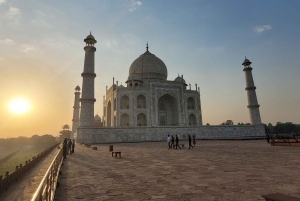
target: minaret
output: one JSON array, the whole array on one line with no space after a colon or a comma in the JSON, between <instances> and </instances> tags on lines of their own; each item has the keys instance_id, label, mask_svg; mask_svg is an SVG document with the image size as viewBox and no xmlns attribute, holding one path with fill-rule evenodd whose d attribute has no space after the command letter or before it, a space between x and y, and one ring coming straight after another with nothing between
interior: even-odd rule
<instances>
[{"instance_id":1,"label":"minaret","mask_svg":"<svg viewBox=\"0 0 300 201\"><path fill-rule=\"evenodd\" d=\"M73 109L74 107L73 114L72 125L72 129L70 138L73 139L74 139L74 134L79 126L79 118L80 102L79 104L80 94L81 94L80 91L81 90L79 86L76 86L75 91L75 95L74 104Z\"/></svg>"},{"instance_id":2,"label":"minaret","mask_svg":"<svg viewBox=\"0 0 300 201\"><path fill-rule=\"evenodd\" d=\"M248 103L249 112L250 116L250 123L253 124L261 124L261 119L259 109L260 105L258 103L256 94L255 90L256 88L254 84L252 73L252 67L250 66L252 62L250 62L245 56L245 59L243 63L242 64L244 67L243 71L245 72L246 86L245 90L247 91Z\"/></svg>"},{"instance_id":3,"label":"minaret","mask_svg":"<svg viewBox=\"0 0 300 201\"><path fill-rule=\"evenodd\" d=\"M97 42L94 37L90 34L83 40L86 44L85 48L84 46L85 54L84 69L82 74L81 75L83 79L82 86L82 95L80 100L81 104L80 121L80 127L92 127L94 124L94 103L96 100L94 97L94 80L96 76L94 72L94 53L97 49L93 46Z\"/></svg>"}]
</instances>

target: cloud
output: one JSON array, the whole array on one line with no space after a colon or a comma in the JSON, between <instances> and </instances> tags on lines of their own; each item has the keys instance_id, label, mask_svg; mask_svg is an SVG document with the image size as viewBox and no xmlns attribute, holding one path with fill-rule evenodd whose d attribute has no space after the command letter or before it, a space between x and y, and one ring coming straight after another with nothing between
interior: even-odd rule
<instances>
[{"instance_id":1,"label":"cloud","mask_svg":"<svg viewBox=\"0 0 300 201\"><path fill-rule=\"evenodd\" d=\"M33 46L28 44L25 44L20 46L21 47L21 51L24 53L29 54L34 50L37 49Z\"/></svg>"},{"instance_id":2,"label":"cloud","mask_svg":"<svg viewBox=\"0 0 300 201\"><path fill-rule=\"evenodd\" d=\"M142 4L142 2L137 0L132 0L130 1L131 3L131 8L128 10L131 12L137 10Z\"/></svg>"},{"instance_id":3,"label":"cloud","mask_svg":"<svg viewBox=\"0 0 300 201\"><path fill-rule=\"evenodd\" d=\"M13 6L9 6L9 8L4 12L0 15L0 18L5 19L11 20L15 20L18 19L21 14L20 9L17 9L19 8Z\"/></svg>"},{"instance_id":4,"label":"cloud","mask_svg":"<svg viewBox=\"0 0 300 201\"><path fill-rule=\"evenodd\" d=\"M15 41L14 41L10 39L6 39L4 40L0 40L0 42L6 44L10 45L15 44Z\"/></svg>"},{"instance_id":5,"label":"cloud","mask_svg":"<svg viewBox=\"0 0 300 201\"><path fill-rule=\"evenodd\" d=\"M0 6L1 4L6 2L6 0L0 0Z\"/></svg>"},{"instance_id":6,"label":"cloud","mask_svg":"<svg viewBox=\"0 0 300 201\"><path fill-rule=\"evenodd\" d=\"M271 25L263 25L261 26L257 26L255 29L256 32L259 33L263 32L263 31L272 29Z\"/></svg>"},{"instance_id":7,"label":"cloud","mask_svg":"<svg viewBox=\"0 0 300 201\"><path fill-rule=\"evenodd\" d=\"M106 43L106 47L110 49L117 46L118 45L117 41L113 40L108 40Z\"/></svg>"}]
</instances>

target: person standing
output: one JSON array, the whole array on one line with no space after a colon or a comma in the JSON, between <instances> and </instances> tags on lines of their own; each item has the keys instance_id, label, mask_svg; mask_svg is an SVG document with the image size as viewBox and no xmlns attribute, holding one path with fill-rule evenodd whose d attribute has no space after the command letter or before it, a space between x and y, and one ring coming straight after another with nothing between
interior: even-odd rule
<instances>
[{"instance_id":1,"label":"person standing","mask_svg":"<svg viewBox=\"0 0 300 201\"><path fill-rule=\"evenodd\" d=\"M196 142L195 135L193 135L193 144L195 148Z\"/></svg>"},{"instance_id":2,"label":"person standing","mask_svg":"<svg viewBox=\"0 0 300 201\"><path fill-rule=\"evenodd\" d=\"M66 137L63 142L63 158L66 159L67 149L67 144L68 142Z\"/></svg>"},{"instance_id":3,"label":"person standing","mask_svg":"<svg viewBox=\"0 0 300 201\"><path fill-rule=\"evenodd\" d=\"M171 148L175 149L174 148L175 144L174 142L174 138L172 134L171 136Z\"/></svg>"},{"instance_id":4,"label":"person standing","mask_svg":"<svg viewBox=\"0 0 300 201\"><path fill-rule=\"evenodd\" d=\"M74 153L75 141L73 138L72 147L72 153Z\"/></svg>"},{"instance_id":5,"label":"person standing","mask_svg":"<svg viewBox=\"0 0 300 201\"><path fill-rule=\"evenodd\" d=\"M171 139L170 135L169 134L167 139L168 145L168 149L170 149Z\"/></svg>"},{"instance_id":6,"label":"person standing","mask_svg":"<svg viewBox=\"0 0 300 201\"><path fill-rule=\"evenodd\" d=\"M69 152L71 156L71 152L72 143L71 139L69 139L67 145L67 154L69 154Z\"/></svg>"},{"instance_id":7,"label":"person standing","mask_svg":"<svg viewBox=\"0 0 300 201\"><path fill-rule=\"evenodd\" d=\"M175 146L176 150L178 146L181 150L181 147L179 145L179 140L177 134L175 140L176 144Z\"/></svg>"},{"instance_id":8,"label":"person standing","mask_svg":"<svg viewBox=\"0 0 300 201\"><path fill-rule=\"evenodd\" d=\"M192 143L192 139L190 135L189 136L189 150L191 146L193 148L192 144L190 143Z\"/></svg>"},{"instance_id":9,"label":"person standing","mask_svg":"<svg viewBox=\"0 0 300 201\"><path fill-rule=\"evenodd\" d=\"M268 132L266 135L266 136L267 143L271 143L268 141L270 140L270 136Z\"/></svg>"}]
</instances>

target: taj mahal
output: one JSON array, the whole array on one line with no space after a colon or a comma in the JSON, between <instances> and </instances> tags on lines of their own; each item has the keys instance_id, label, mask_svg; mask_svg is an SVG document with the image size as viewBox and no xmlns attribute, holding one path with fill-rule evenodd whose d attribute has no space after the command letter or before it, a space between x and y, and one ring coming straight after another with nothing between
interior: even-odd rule
<instances>
[{"instance_id":1,"label":"taj mahal","mask_svg":"<svg viewBox=\"0 0 300 201\"><path fill-rule=\"evenodd\" d=\"M87 44L84 48L85 52L84 66L82 75L82 84L81 89L78 85L75 89L74 109L73 113L71 138L76 138L77 142L94 143L129 142L154 141L165 141L167 135L176 135L183 140L187 139L189 135L195 135L197 139L246 139L259 138L264 136L264 127L261 123L260 113L253 80L251 63L246 57L243 63L246 82L246 88L248 100L248 107L251 125L226 125L204 126L202 122L202 116L200 94L200 88L196 84L193 91L191 85L187 85L185 80L182 75L168 81L168 69L164 62L159 58L150 52L147 44L146 51L133 61L129 69L129 74L124 86L113 79L112 86L106 88L106 93L103 97L103 113L102 118L98 115L95 116L94 105L96 102L94 81L96 79L95 68L95 53L96 49L95 45L97 42L94 37L90 34L83 41Z\"/></svg>"}]
</instances>

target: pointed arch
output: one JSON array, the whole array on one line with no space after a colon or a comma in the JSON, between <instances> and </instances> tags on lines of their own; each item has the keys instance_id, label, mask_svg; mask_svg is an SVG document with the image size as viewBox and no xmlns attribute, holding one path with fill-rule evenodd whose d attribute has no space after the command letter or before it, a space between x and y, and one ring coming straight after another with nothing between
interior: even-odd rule
<instances>
[{"instance_id":1,"label":"pointed arch","mask_svg":"<svg viewBox=\"0 0 300 201\"><path fill-rule=\"evenodd\" d=\"M127 95L123 95L121 98L121 109L129 109L129 97Z\"/></svg>"},{"instance_id":2,"label":"pointed arch","mask_svg":"<svg viewBox=\"0 0 300 201\"><path fill-rule=\"evenodd\" d=\"M195 101L193 97L189 97L187 100L187 109L191 110L195 109Z\"/></svg>"},{"instance_id":3,"label":"pointed arch","mask_svg":"<svg viewBox=\"0 0 300 201\"><path fill-rule=\"evenodd\" d=\"M140 126L147 126L147 118L145 114L144 113L140 113L139 115L138 113L137 120L137 125Z\"/></svg>"},{"instance_id":4,"label":"pointed arch","mask_svg":"<svg viewBox=\"0 0 300 201\"><path fill-rule=\"evenodd\" d=\"M176 99L172 96L168 94L164 94L166 95L161 96L158 101L158 117L159 125L162 126L177 126L179 123L179 119L178 104Z\"/></svg>"},{"instance_id":5,"label":"pointed arch","mask_svg":"<svg viewBox=\"0 0 300 201\"><path fill-rule=\"evenodd\" d=\"M107 107L107 127L111 127L111 103L109 100Z\"/></svg>"},{"instance_id":6,"label":"pointed arch","mask_svg":"<svg viewBox=\"0 0 300 201\"><path fill-rule=\"evenodd\" d=\"M121 115L121 126L129 126L129 115L126 113L125 113Z\"/></svg>"},{"instance_id":7,"label":"pointed arch","mask_svg":"<svg viewBox=\"0 0 300 201\"><path fill-rule=\"evenodd\" d=\"M193 113L188 116L188 121L189 125L197 125L197 122L196 117Z\"/></svg>"},{"instance_id":8,"label":"pointed arch","mask_svg":"<svg viewBox=\"0 0 300 201\"><path fill-rule=\"evenodd\" d=\"M146 108L146 97L144 95L141 95L137 96L137 108Z\"/></svg>"}]
</instances>

